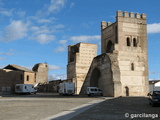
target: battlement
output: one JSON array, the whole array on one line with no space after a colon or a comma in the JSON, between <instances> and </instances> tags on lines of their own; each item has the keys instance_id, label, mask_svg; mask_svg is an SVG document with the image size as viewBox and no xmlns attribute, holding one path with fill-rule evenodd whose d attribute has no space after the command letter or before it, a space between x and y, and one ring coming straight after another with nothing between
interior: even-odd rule
<instances>
[{"instance_id":1,"label":"battlement","mask_svg":"<svg viewBox=\"0 0 160 120\"><path fill-rule=\"evenodd\" d=\"M112 24L113 23L109 22L102 21L101 24L101 28L104 29Z\"/></svg>"},{"instance_id":2,"label":"battlement","mask_svg":"<svg viewBox=\"0 0 160 120\"><path fill-rule=\"evenodd\" d=\"M143 14L136 13L135 15L133 12L127 13L129 12L125 11L123 12L119 10L118 12L117 10L117 16L115 17L126 17L133 18L142 19L146 19L146 14L143 13Z\"/></svg>"},{"instance_id":3,"label":"battlement","mask_svg":"<svg viewBox=\"0 0 160 120\"><path fill-rule=\"evenodd\" d=\"M128 22L133 22L137 23L137 19L139 21L140 19L141 23L146 24L146 14L142 13L144 14L135 13L131 12L129 13L126 11L123 12L119 10L119 11L116 12L117 16L116 14L116 19L117 21L115 23L118 21L122 21L126 22L130 21ZM102 21L101 24L101 30L102 30L114 24L114 23Z\"/></svg>"}]
</instances>

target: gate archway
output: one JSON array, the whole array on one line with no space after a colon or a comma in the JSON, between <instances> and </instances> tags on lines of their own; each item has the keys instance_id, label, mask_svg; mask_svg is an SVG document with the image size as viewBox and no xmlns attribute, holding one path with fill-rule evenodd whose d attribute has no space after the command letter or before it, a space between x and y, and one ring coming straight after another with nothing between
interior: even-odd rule
<instances>
[{"instance_id":1,"label":"gate archway","mask_svg":"<svg viewBox=\"0 0 160 120\"><path fill-rule=\"evenodd\" d=\"M101 74L99 69L97 68L95 68L92 72L90 79L90 87L99 87L99 81L101 77Z\"/></svg>"}]
</instances>

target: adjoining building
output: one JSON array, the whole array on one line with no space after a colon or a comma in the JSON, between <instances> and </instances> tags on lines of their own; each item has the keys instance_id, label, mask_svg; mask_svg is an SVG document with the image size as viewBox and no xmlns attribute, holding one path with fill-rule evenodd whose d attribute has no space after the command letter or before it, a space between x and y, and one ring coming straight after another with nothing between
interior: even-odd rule
<instances>
[{"instance_id":1,"label":"adjoining building","mask_svg":"<svg viewBox=\"0 0 160 120\"><path fill-rule=\"evenodd\" d=\"M117 11L116 22L112 23L108 22L107 23L103 21L101 24L101 55L94 57L93 61L89 63L82 63L83 66L89 66L86 71L83 71L83 77L81 77L81 85L77 84L79 90L81 90L80 94L86 94L86 87L98 87L102 89L104 96L115 96L113 97L122 96L146 96L149 91L148 72L148 49L146 21L146 15L137 13L135 15L133 12L129 13L127 12ZM74 53L73 60L70 54L71 49L69 49L69 57L73 62L69 63L69 67L67 73L70 79L72 78L78 82L79 76L78 74L81 72L74 68L80 68L81 66L78 67L77 65L79 61L75 59L78 54L79 56L83 53L77 49ZM87 46L86 49L87 51Z\"/></svg>"},{"instance_id":2,"label":"adjoining building","mask_svg":"<svg viewBox=\"0 0 160 120\"><path fill-rule=\"evenodd\" d=\"M47 82L48 80L48 65L44 63L40 64L40 63L34 66L33 70L36 70L34 71L30 70L24 67L17 65L10 64L5 67L2 69L0 69L0 94L14 93L16 83L17 84L33 84ZM46 67L43 67L44 66Z\"/></svg>"},{"instance_id":3,"label":"adjoining building","mask_svg":"<svg viewBox=\"0 0 160 120\"><path fill-rule=\"evenodd\" d=\"M150 92L153 91L157 91L155 90L160 91L160 80L151 80L149 82L149 86Z\"/></svg>"},{"instance_id":4,"label":"adjoining building","mask_svg":"<svg viewBox=\"0 0 160 120\"><path fill-rule=\"evenodd\" d=\"M9 93L13 93L14 91L15 84L35 84L35 73L32 71L28 69L21 66L10 64L8 65L2 69L0 69L0 93L4 93L2 94Z\"/></svg>"}]
</instances>

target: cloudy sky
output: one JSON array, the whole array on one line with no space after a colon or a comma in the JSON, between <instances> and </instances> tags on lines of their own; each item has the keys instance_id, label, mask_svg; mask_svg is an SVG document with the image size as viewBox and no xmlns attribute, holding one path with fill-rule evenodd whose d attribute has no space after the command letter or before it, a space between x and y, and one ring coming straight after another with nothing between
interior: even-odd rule
<instances>
[{"instance_id":1,"label":"cloudy sky","mask_svg":"<svg viewBox=\"0 0 160 120\"><path fill-rule=\"evenodd\" d=\"M49 72L49 76L53 79L66 79L67 51L67 46L80 42L84 42L98 44L98 54L100 54L100 40L101 42L100 33L100 21L106 21L115 22L115 16L117 10L132 12L137 13L143 13L147 14L148 34L149 60L149 79L160 79L160 24L160 0L154 0L154 2L150 0L131 0L133 1L123 0L119 1L115 0L110 1L106 0L0 0L0 69L9 64L15 64L29 68L32 68L35 64L47 62L50 68Z\"/></svg>"}]
</instances>

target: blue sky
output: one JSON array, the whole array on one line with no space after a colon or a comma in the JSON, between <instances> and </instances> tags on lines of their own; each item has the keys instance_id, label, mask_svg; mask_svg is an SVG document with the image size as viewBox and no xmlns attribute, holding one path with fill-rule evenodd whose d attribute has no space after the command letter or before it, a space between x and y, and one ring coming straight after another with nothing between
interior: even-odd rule
<instances>
[{"instance_id":1,"label":"blue sky","mask_svg":"<svg viewBox=\"0 0 160 120\"><path fill-rule=\"evenodd\" d=\"M65 79L66 77L67 53L68 45L75 44L79 42L84 42L98 44L98 54L100 54L100 40L101 42L100 34L100 21L106 21L115 22L116 11L118 10L131 12L138 13L142 14L143 13L147 14L148 33L149 63L149 79L160 79L160 68L159 70L160 62L160 46L159 48L160 40L160 0L154 0L154 2L150 0L131 0L133 1L123 0L119 1L115 0L110 1L106 0L0 0L0 69L9 64L15 64L23 66L28 68L32 68L35 64L47 62L50 68L49 73L50 78L55 79Z\"/></svg>"}]
</instances>

